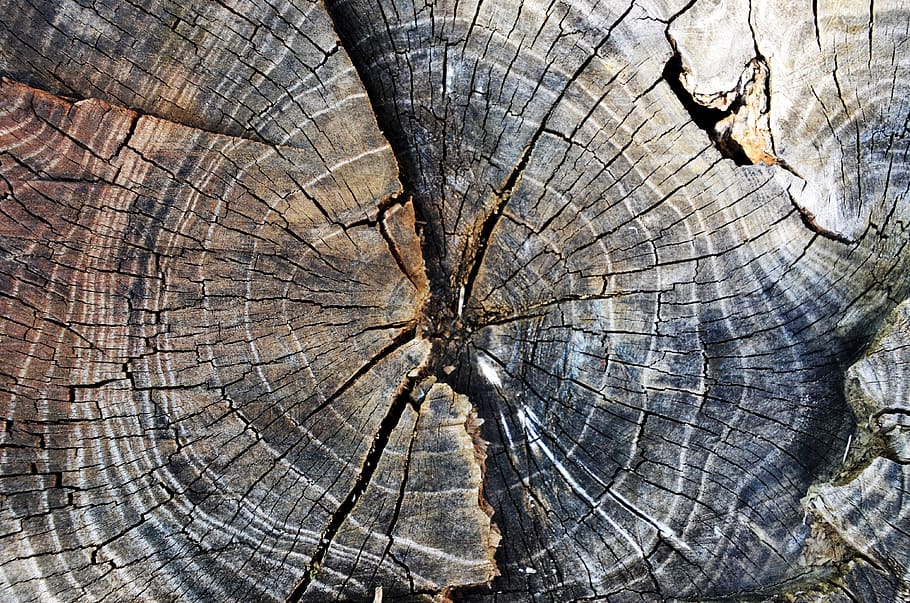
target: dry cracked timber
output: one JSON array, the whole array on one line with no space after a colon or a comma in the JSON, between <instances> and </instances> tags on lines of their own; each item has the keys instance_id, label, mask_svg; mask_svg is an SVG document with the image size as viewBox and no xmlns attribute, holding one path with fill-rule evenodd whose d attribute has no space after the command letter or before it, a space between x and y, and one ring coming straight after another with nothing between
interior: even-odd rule
<instances>
[{"instance_id":1,"label":"dry cracked timber","mask_svg":"<svg viewBox=\"0 0 910 603\"><path fill-rule=\"evenodd\" d=\"M910 121L910 7L899 2L645 0L596 2L229 1L207 2L0 2L0 460L0 599L14 601L373 600L379 587L383 600L540 601L891 601L909 598L907 332Z\"/></svg>"}]
</instances>

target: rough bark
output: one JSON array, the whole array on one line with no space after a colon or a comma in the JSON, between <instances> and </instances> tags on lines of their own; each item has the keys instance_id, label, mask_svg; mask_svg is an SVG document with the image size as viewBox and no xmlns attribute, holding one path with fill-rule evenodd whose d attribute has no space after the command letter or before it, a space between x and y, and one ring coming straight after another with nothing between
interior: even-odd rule
<instances>
[{"instance_id":1,"label":"rough bark","mask_svg":"<svg viewBox=\"0 0 910 603\"><path fill-rule=\"evenodd\" d=\"M607 601L714 600L889 601L909 597L907 386L908 297L910 8L901 2L668 1L551 3L371 1L91 2L0 2L0 319L0 594L3 600L348 600Z\"/></svg>"}]
</instances>

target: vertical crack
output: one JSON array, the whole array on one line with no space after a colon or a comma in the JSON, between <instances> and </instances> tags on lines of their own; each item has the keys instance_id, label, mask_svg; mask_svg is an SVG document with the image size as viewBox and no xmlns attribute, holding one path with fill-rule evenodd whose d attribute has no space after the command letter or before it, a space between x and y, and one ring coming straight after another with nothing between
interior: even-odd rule
<instances>
[{"instance_id":1,"label":"vertical crack","mask_svg":"<svg viewBox=\"0 0 910 603\"><path fill-rule=\"evenodd\" d=\"M498 201L495 207L487 216L482 223L476 244L473 248L473 253L470 259L464 261L462 265L469 265L468 273L459 290L458 305L455 316L460 316L466 300L470 300L477 277L487 251L492 233L502 216L516 186L525 170L532 151L543 132L546 121L545 119L524 150L518 162L503 184L494 194ZM468 254L468 246L464 252Z\"/></svg>"},{"instance_id":2,"label":"vertical crack","mask_svg":"<svg viewBox=\"0 0 910 603\"><path fill-rule=\"evenodd\" d=\"M425 284L418 282L418 277L414 274L413 269L405 259L399 246L395 239L394 235L390 230L387 221L391 207L401 203L400 198L394 197L387 204L381 207L377 218L377 222L380 234L385 241L390 253L395 261L399 269L411 283L419 293L424 289ZM405 201L410 200L407 197Z\"/></svg>"},{"instance_id":3,"label":"vertical crack","mask_svg":"<svg viewBox=\"0 0 910 603\"><path fill-rule=\"evenodd\" d=\"M420 376L419 369L408 374L395 396L380 424L356 481L340 505L331 515L328 523L322 534L306 571L286 599L286 603L298 603L319 572L338 531L371 481L384 451L389 442L392 433L400 421L405 409L412 398L412 393ZM397 343L396 348L415 338L416 334L413 329L407 333L409 339Z\"/></svg>"},{"instance_id":4,"label":"vertical crack","mask_svg":"<svg viewBox=\"0 0 910 603\"><path fill-rule=\"evenodd\" d=\"M626 19L636 5L633 1L625 10L610 26L585 60L578 66L567 80L557 96L541 119L539 124L524 149L518 161L503 183L494 193L497 203L481 224L478 235L478 240L471 251L466 245L465 256L459 268L460 272L468 272L463 280L455 276L454 282L460 282L463 292L459 291L458 300L458 310L470 301L476 279L487 251L492 233L502 216L528 164L533 150L546 130L551 117L560 105L570 88L587 69L610 39L615 28Z\"/></svg>"},{"instance_id":5,"label":"vertical crack","mask_svg":"<svg viewBox=\"0 0 910 603\"><path fill-rule=\"evenodd\" d=\"M819 23L818 16L818 0L812 0L812 9L814 20L814 27L815 39L819 50L821 50L820 33Z\"/></svg>"},{"instance_id":6,"label":"vertical crack","mask_svg":"<svg viewBox=\"0 0 910 603\"><path fill-rule=\"evenodd\" d=\"M405 150L414 145L408 138L404 126L405 120L414 118L405 114L396 106L390 106L383 100L384 84L376 68L368 70L369 62L357 48L362 38L355 25L347 21L352 15L345 13L346 7L341 1L331 0L324 4L333 27L365 90L375 119L394 156L399 169L398 178L403 189L397 198L411 200L416 218L416 233L420 241L424 262L424 269L432 291L431 297L448 286L448 279L439 260L445 256L446 249L441 225L427 219L429 212L425 199L416 193L417 189L413 180L422 167L413 165L421 160L408 157ZM388 29L390 21L381 3L377 7L377 11ZM389 40L394 43L395 38L391 30L387 30ZM395 50L404 53L404 48Z\"/></svg>"},{"instance_id":7,"label":"vertical crack","mask_svg":"<svg viewBox=\"0 0 910 603\"><path fill-rule=\"evenodd\" d=\"M382 555L387 556L397 565L403 569L407 577L409 584L409 590L414 593L415 587L414 580L409 567L402 562L393 554L391 550L394 545L395 541L394 531L399 519L408 484L411 465L411 460L414 444L417 438L417 427L418 423L415 423L408 445L406 460L404 464L403 473L392 517L387 532L388 541ZM413 386L412 391L408 394L410 398L410 402L414 403Z\"/></svg>"}]
</instances>

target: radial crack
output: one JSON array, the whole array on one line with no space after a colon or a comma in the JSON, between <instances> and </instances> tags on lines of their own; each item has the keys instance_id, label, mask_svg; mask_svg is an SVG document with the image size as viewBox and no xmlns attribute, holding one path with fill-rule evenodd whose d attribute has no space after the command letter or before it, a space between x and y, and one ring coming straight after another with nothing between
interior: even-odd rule
<instances>
[{"instance_id":1,"label":"radial crack","mask_svg":"<svg viewBox=\"0 0 910 603\"><path fill-rule=\"evenodd\" d=\"M418 371L408 375L392 402L378 429L359 474L353 486L337 509L333 512L325 529L322 534L306 571L286 600L287 603L298 603L318 573L333 541L342 524L352 511L357 501L366 490L374 474L392 433L398 424L412 397L412 393L418 381Z\"/></svg>"}]
</instances>

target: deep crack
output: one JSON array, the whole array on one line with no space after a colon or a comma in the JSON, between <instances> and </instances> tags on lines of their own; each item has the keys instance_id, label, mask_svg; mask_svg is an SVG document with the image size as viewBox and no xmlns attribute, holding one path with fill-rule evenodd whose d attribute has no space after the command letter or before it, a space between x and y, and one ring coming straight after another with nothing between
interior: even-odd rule
<instances>
[{"instance_id":1,"label":"deep crack","mask_svg":"<svg viewBox=\"0 0 910 603\"><path fill-rule=\"evenodd\" d=\"M370 483L385 449L407 406L411 403L413 391L420 379L419 371L408 375L393 400L377 431L359 474L353 486L337 509L332 514L328 524L322 534L305 573L287 598L285 603L298 603L320 570L337 533Z\"/></svg>"},{"instance_id":2,"label":"deep crack","mask_svg":"<svg viewBox=\"0 0 910 603\"><path fill-rule=\"evenodd\" d=\"M730 135L730 130L722 126L735 116L736 112L744 104L741 96L725 110L718 109L699 103L685 87L682 80L684 69L680 52L676 50L666 65L663 74L663 78L668 84L675 95L691 117L696 126L706 132L713 143L723 157L733 160L737 165L749 165L755 163L745 151L742 145Z\"/></svg>"}]
</instances>

